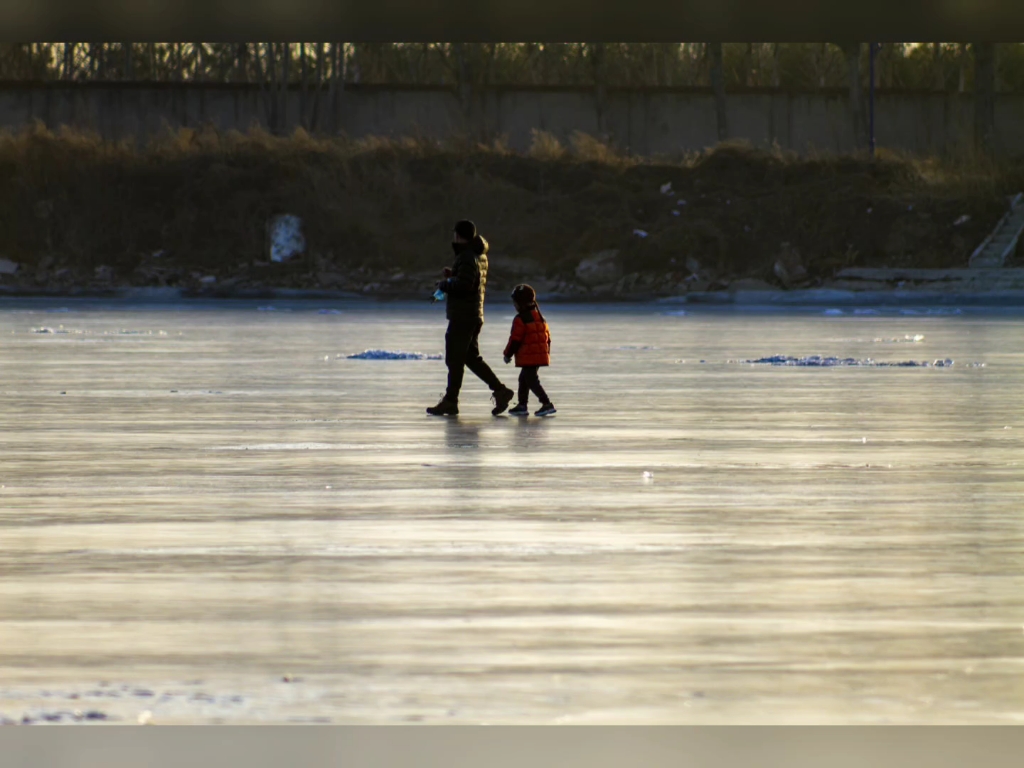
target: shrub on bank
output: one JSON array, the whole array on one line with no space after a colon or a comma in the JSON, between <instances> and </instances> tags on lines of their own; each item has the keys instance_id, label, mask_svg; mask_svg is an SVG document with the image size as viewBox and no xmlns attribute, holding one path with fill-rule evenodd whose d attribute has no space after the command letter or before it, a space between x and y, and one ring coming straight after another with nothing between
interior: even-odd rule
<instances>
[{"instance_id":1,"label":"shrub on bank","mask_svg":"<svg viewBox=\"0 0 1024 768\"><path fill-rule=\"evenodd\" d=\"M474 218L490 241L497 263L524 264L552 279L571 278L580 260L600 251L617 250L625 272L688 275L696 262L709 278L758 277L769 280L781 249L800 254L811 277L826 276L844 266L961 267L1005 209L1005 195L1024 189L1024 166L1018 163L995 165L974 159L918 159L882 152L877 156L804 156L732 142L701 152L666 158L632 158L590 136L576 134L566 146L549 134L536 131L530 151L517 155L502 142L319 138L301 132L278 138L256 129L246 133L180 129L145 144L104 142L92 135L67 129L54 133L38 125L19 133L0 135L0 256L22 264L20 280L78 284L92 280L101 265L119 283L173 283L195 274L313 287L329 276L426 273L447 261L450 224L458 217ZM302 218L309 252L295 263L267 267L266 223L279 212Z\"/></svg>"}]
</instances>

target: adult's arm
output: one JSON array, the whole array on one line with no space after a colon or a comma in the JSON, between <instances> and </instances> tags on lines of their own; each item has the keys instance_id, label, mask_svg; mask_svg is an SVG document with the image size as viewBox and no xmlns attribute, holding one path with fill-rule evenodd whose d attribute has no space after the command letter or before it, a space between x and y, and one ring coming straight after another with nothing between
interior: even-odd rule
<instances>
[{"instance_id":1,"label":"adult's arm","mask_svg":"<svg viewBox=\"0 0 1024 768\"><path fill-rule=\"evenodd\" d=\"M439 286L441 290L452 296L473 296L477 292L480 281L480 271L478 263L473 254L469 252L463 252L457 256L452 269L452 276L444 280Z\"/></svg>"}]
</instances>

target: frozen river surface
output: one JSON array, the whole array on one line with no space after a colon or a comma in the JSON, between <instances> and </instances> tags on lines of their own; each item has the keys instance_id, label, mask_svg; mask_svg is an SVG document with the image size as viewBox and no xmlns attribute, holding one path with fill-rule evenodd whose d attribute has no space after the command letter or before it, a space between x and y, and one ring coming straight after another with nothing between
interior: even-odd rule
<instances>
[{"instance_id":1,"label":"frozen river surface","mask_svg":"<svg viewBox=\"0 0 1024 768\"><path fill-rule=\"evenodd\" d=\"M43 722L151 722L527 723L1024 723L1024 314L1009 312L675 310L671 307L545 307L554 335L554 365L541 376L560 412L552 420L492 418L486 389L469 375L457 421L426 417L443 388L445 365L436 359L347 359L369 348L436 355L443 350L443 310L422 305L235 303L181 306L4 302L0 310L0 719ZM511 314L491 307L481 346L492 365L511 384L516 373L499 360ZM939 360L943 366L895 367L869 364ZM799 365L813 355L840 365Z\"/></svg>"}]
</instances>

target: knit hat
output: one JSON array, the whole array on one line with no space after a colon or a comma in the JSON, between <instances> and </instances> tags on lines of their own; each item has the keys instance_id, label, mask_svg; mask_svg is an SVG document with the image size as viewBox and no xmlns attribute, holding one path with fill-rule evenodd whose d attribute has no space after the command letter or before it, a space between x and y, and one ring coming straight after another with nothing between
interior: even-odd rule
<instances>
[{"instance_id":1,"label":"knit hat","mask_svg":"<svg viewBox=\"0 0 1024 768\"><path fill-rule=\"evenodd\" d=\"M461 220L455 223L453 230L454 234L467 241L471 241L477 236L477 230L474 222L467 220Z\"/></svg>"}]
</instances>

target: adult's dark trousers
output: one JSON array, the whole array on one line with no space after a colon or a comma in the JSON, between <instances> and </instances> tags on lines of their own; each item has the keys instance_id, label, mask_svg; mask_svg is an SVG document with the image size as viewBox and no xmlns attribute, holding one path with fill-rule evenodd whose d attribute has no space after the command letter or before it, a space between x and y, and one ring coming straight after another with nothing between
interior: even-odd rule
<instances>
[{"instance_id":1,"label":"adult's dark trousers","mask_svg":"<svg viewBox=\"0 0 1024 768\"><path fill-rule=\"evenodd\" d=\"M518 403L525 405L528 403L529 394L531 390L536 394L542 405L546 404L550 402L539 380L539 366L523 366L520 371L518 393Z\"/></svg>"},{"instance_id":2,"label":"adult's dark trousers","mask_svg":"<svg viewBox=\"0 0 1024 768\"><path fill-rule=\"evenodd\" d=\"M467 368L484 382L494 393L505 388L492 370L483 359L479 350L479 337L483 324L483 320L467 321L459 321L453 320L449 322L445 338L446 348L445 362L448 368L448 383L446 399L452 402L458 402L460 392L464 376L464 369Z\"/></svg>"}]
</instances>

